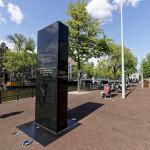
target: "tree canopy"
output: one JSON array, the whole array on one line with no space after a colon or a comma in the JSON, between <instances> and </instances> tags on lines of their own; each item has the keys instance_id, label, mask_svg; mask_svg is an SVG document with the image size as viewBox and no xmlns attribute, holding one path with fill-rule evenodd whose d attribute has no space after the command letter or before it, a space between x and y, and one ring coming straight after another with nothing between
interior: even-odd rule
<instances>
[{"instance_id":1,"label":"tree canopy","mask_svg":"<svg viewBox=\"0 0 150 150\"><path fill-rule=\"evenodd\" d=\"M142 70L143 68L143 74L144 78L150 78L150 53L148 53L145 59L142 60L141 69Z\"/></svg>"},{"instance_id":2,"label":"tree canopy","mask_svg":"<svg viewBox=\"0 0 150 150\"><path fill-rule=\"evenodd\" d=\"M14 44L14 50L18 52L21 51L34 51L35 49L35 44L34 40L30 38L26 38L24 35L17 33L13 34L15 35L8 35L7 38L10 42Z\"/></svg>"},{"instance_id":3,"label":"tree canopy","mask_svg":"<svg viewBox=\"0 0 150 150\"><path fill-rule=\"evenodd\" d=\"M95 70L95 75L101 77L108 78L108 77L113 79L117 79L121 78L121 46L114 43L110 45L111 51L111 53L107 56L102 58L98 63ZM125 67L125 71L126 77L130 77L129 76L136 71L137 61L137 59L133 54L129 48L124 47L124 55Z\"/></svg>"},{"instance_id":4,"label":"tree canopy","mask_svg":"<svg viewBox=\"0 0 150 150\"><path fill-rule=\"evenodd\" d=\"M16 33L13 35L9 35L8 38L15 46L14 49L10 50L7 51L5 55L5 59L4 66L5 70L11 75L12 79L19 80L21 83L21 79L26 78L28 78L29 74L31 74L31 72L35 74L36 57L36 53L34 52L35 48L35 44L34 40L30 38L26 38L25 36L21 34Z\"/></svg>"},{"instance_id":5,"label":"tree canopy","mask_svg":"<svg viewBox=\"0 0 150 150\"><path fill-rule=\"evenodd\" d=\"M68 8L67 14L69 17L68 21L66 23L69 27L69 57L71 57L76 63L77 61L78 75L78 92L80 89L80 85L79 87L80 79L81 63L86 62L91 58L94 57L99 57L101 56L109 51L109 48L107 44L108 40L104 35L102 29L100 29L100 24L101 24L100 20L92 18L90 14L87 12L86 8L87 2L84 0L78 0L77 2L73 3L69 3Z\"/></svg>"}]
</instances>

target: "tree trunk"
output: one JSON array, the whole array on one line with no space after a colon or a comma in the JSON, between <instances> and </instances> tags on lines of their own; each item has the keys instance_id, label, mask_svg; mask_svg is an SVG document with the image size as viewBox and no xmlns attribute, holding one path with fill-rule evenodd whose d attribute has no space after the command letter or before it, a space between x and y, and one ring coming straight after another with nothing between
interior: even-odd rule
<instances>
[{"instance_id":1,"label":"tree trunk","mask_svg":"<svg viewBox=\"0 0 150 150\"><path fill-rule=\"evenodd\" d=\"M78 62L78 71L77 84L77 91L80 92L80 62Z\"/></svg>"},{"instance_id":2,"label":"tree trunk","mask_svg":"<svg viewBox=\"0 0 150 150\"><path fill-rule=\"evenodd\" d=\"M115 69L113 71L114 75L114 79L116 79L116 75L117 71L116 73L116 67L112 68Z\"/></svg>"},{"instance_id":3,"label":"tree trunk","mask_svg":"<svg viewBox=\"0 0 150 150\"><path fill-rule=\"evenodd\" d=\"M77 80L78 84L77 87L77 91L80 92L80 70L78 70L78 82Z\"/></svg>"}]
</instances>

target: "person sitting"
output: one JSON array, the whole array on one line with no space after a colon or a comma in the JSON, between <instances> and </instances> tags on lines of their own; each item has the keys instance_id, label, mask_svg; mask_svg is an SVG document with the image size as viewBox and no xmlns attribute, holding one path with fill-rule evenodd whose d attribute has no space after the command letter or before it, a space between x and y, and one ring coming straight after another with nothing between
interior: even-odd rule
<instances>
[{"instance_id":1,"label":"person sitting","mask_svg":"<svg viewBox=\"0 0 150 150\"><path fill-rule=\"evenodd\" d=\"M101 91L101 97L99 98L104 98L104 96L108 95L110 92L110 88L108 84L106 84L104 85L104 89L105 90Z\"/></svg>"}]
</instances>

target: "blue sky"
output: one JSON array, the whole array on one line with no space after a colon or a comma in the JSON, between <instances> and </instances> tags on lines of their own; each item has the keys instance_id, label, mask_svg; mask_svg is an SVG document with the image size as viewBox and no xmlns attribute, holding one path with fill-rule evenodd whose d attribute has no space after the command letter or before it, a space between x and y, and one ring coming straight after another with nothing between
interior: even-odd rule
<instances>
[{"instance_id":1,"label":"blue sky","mask_svg":"<svg viewBox=\"0 0 150 150\"><path fill-rule=\"evenodd\" d=\"M68 18L65 14L67 7L68 2L73 2L77 0L57 0L53 1L47 0L41 1L43 0L4 0L3 6L0 1L0 41L5 40L7 35L16 33L21 33L27 36L34 38L36 42L37 36L37 31L46 26L58 20L64 20ZM149 9L150 1L146 0L138 0L138 5L135 7L130 6L132 5L125 6L123 10L124 14L124 43L126 47L131 48L136 57L140 58L146 56L150 51L150 43L149 45L150 37L150 16ZM116 11L112 10L108 17L106 22L102 27L107 35L119 44L120 42L120 13L117 9ZM111 3L111 0L92 0L94 1L98 1L101 8L103 4L102 1ZM20 14L18 14L18 10Z\"/></svg>"}]
</instances>

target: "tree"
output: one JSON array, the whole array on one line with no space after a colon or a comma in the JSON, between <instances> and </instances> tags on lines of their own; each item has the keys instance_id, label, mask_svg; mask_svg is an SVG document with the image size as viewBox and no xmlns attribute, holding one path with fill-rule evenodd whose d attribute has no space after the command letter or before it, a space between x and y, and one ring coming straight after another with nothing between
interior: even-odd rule
<instances>
[{"instance_id":1,"label":"tree","mask_svg":"<svg viewBox=\"0 0 150 150\"><path fill-rule=\"evenodd\" d=\"M10 42L14 44L15 48L14 46L14 50L18 51L16 52L23 51L34 51L35 49L35 44L34 40L30 38L26 38L24 35L17 33L13 34L15 35L8 35L7 38Z\"/></svg>"},{"instance_id":2,"label":"tree","mask_svg":"<svg viewBox=\"0 0 150 150\"><path fill-rule=\"evenodd\" d=\"M121 59L121 46L114 43L113 42L110 46L111 51L109 55L105 57L100 61L96 67L96 74L97 76L106 78L107 77L115 79L117 79L121 78L121 64L122 66ZM129 48L124 47L124 53L125 69L125 73L128 78L132 73L134 73L136 71L137 61L137 59L133 54Z\"/></svg>"},{"instance_id":3,"label":"tree","mask_svg":"<svg viewBox=\"0 0 150 150\"><path fill-rule=\"evenodd\" d=\"M124 57L125 61L125 71L126 77L130 78L129 77L129 76L137 71L137 67L136 69L137 65L137 59L133 54L130 49L125 47L125 53Z\"/></svg>"},{"instance_id":4,"label":"tree","mask_svg":"<svg viewBox=\"0 0 150 150\"><path fill-rule=\"evenodd\" d=\"M25 44L24 46L26 39L22 34L15 33L14 35L8 35L7 38L9 41L15 45L15 50L17 51L21 51L23 49L24 49Z\"/></svg>"},{"instance_id":5,"label":"tree","mask_svg":"<svg viewBox=\"0 0 150 150\"><path fill-rule=\"evenodd\" d=\"M111 45L110 44L111 50L111 52L108 59L109 59L109 69L111 74L111 78L117 79L118 78L121 76L121 49L120 45L118 45L114 43Z\"/></svg>"},{"instance_id":6,"label":"tree","mask_svg":"<svg viewBox=\"0 0 150 150\"><path fill-rule=\"evenodd\" d=\"M110 55L110 69L112 72L114 80L115 79L120 78L121 76L121 65L122 67L121 58L121 46L116 44L113 44L112 47L112 51ZM136 71L137 61L137 59L133 54L129 48L124 47L124 61L126 78L127 77L129 78L130 75Z\"/></svg>"},{"instance_id":7,"label":"tree","mask_svg":"<svg viewBox=\"0 0 150 150\"><path fill-rule=\"evenodd\" d=\"M33 53L29 53L22 51L19 52L11 51L10 50L6 52L5 59L4 67L10 74L12 78L12 79L17 80L19 80L20 83L24 78L27 79L28 74L28 70L32 68L32 67L36 65L36 55L33 51Z\"/></svg>"},{"instance_id":8,"label":"tree","mask_svg":"<svg viewBox=\"0 0 150 150\"><path fill-rule=\"evenodd\" d=\"M144 78L150 78L150 53L148 53L145 59L142 60L141 69L142 70L143 68L143 74Z\"/></svg>"},{"instance_id":9,"label":"tree","mask_svg":"<svg viewBox=\"0 0 150 150\"><path fill-rule=\"evenodd\" d=\"M112 43L109 45L111 52L110 50L110 54L105 56L106 57L104 57L99 61L97 66L96 67L95 74L100 77L105 78L109 78L116 79L120 77L121 75L121 47L118 45L114 43Z\"/></svg>"},{"instance_id":10,"label":"tree","mask_svg":"<svg viewBox=\"0 0 150 150\"><path fill-rule=\"evenodd\" d=\"M69 57L71 57L76 63L77 61L78 77L78 91L80 91L80 77L81 67L81 63L87 62L90 58L95 57L99 57L101 56L108 51L107 40L107 39L104 35L104 38L102 38L103 32L104 31L100 30L100 20L96 19L93 19L87 11L86 8L87 2L84 0L79 0L75 3L69 3L67 14L69 17L68 21L66 22L69 27Z\"/></svg>"},{"instance_id":11,"label":"tree","mask_svg":"<svg viewBox=\"0 0 150 150\"><path fill-rule=\"evenodd\" d=\"M32 70L35 70L36 58L36 53L34 52L35 48L35 44L34 40L30 38L26 38L25 36L21 34L15 33L14 35L10 35L6 38L8 38L10 42L12 42L15 46L12 52L10 49L6 54L5 59L6 60L4 64L5 68L11 75L14 79L19 79L20 83L22 78L27 78L28 74L28 72L35 72Z\"/></svg>"},{"instance_id":12,"label":"tree","mask_svg":"<svg viewBox=\"0 0 150 150\"><path fill-rule=\"evenodd\" d=\"M71 76L72 78L70 79L77 78L77 64L78 63L74 62L71 64Z\"/></svg>"},{"instance_id":13,"label":"tree","mask_svg":"<svg viewBox=\"0 0 150 150\"><path fill-rule=\"evenodd\" d=\"M94 63L90 62L92 63L86 62L82 65L82 73L87 75L87 77L93 77L94 75Z\"/></svg>"},{"instance_id":14,"label":"tree","mask_svg":"<svg viewBox=\"0 0 150 150\"><path fill-rule=\"evenodd\" d=\"M94 76L100 78L106 79L107 78L111 78L112 76L112 75L109 69L109 63L107 59L108 58L101 58L98 62L94 70Z\"/></svg>"},{"instance_id":15,"label":"tree","mask_svg":"<svg viewBox=\"0 0 150 150\"><path fill-rule=\"evenodd\" d=\"M33 39L29 38L27 38L25 42L25 51L27 51L30 52L28 51L33 52L35 49L35 43Z\"/></svg>"},{"instance_id":16,"label":"tree","mask_svg":"<svg viewBox=\"0 0 150 150\"><path fill-rule=\"evenodd\" d=\"M81 68L82 72L81 70L80 74L81 78L83 74L86 74L87 77L93 77L94 73L94 63L90 62L83 62L85 63L81 63ZM77 77L78 67L77 69L77 64L75 61L72 65L72 77L75 78Z\"/></svg>"}]
</instances>

